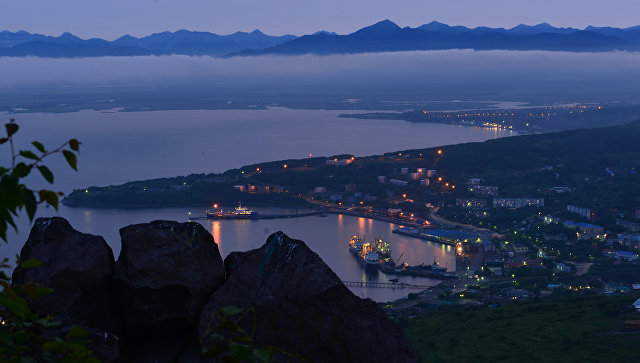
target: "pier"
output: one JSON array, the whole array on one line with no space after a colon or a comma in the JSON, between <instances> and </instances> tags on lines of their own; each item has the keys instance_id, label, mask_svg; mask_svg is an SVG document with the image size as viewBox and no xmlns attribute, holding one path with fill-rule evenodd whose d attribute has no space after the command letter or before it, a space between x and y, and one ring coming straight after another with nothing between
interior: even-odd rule
<instances>
[{"instance_id":1,"label":"pier","mask_svg":"<svg viewBox=\"0 0 640 363\"><path fill-rule=\"evenodd\" d=\"M402 288L413 289L425 290L431 288L432 286L419 285L415 285L404 283L392 283L374 282L352 281L342 281L345 286L358 287L362 287L385 288L398 289Z\"/></svg>"},{"instance_id":2,"label":"pier","mask_svg":"<svg viewBox=\"0 0 640 363\"><path fill-rule=\"evenodd\" d=\"M205 216L197 217L190 217L189 220L248 220L273 219L281 219L296 218L312 216L319 216L326 215L326 212L322 211L311 211L311 212L291 214L284 214L246 215L233 216L217 217L209 217Z\"/></svg>"}]
</instances>

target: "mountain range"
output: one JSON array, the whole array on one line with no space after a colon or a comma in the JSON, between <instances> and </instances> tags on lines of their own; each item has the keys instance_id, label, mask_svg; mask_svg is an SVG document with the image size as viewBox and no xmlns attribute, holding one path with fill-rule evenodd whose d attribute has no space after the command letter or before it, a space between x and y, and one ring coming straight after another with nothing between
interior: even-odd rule
<instances>
[{"instance_id":1,"label":"mountain range","mask_svg":"<svg viewBox=\"0 0 640 363\"><path fill-rule=\"evenodd\" d=\"M534 50L588 52L601 52L619 50L640 51L640 26L621 28L589 26L583 29L554 27L546 23L531 26L522 24L509 29L502 28L451 26L435 21L415 28L401 27L389 20L384 20L346 35L341 35L324 30L298 37L293 35L273 36L265 34L258 30L249 33L241 32L225 35L184 30L157 33L141 38L125 35L112 41L97 38L82 39L69 33L64 33L57 37L29 33L24 31L13 32L5 31L0 32L0 56L81 57L159 55L178 54L200 56L250 56L268 54L293 55L304 54L341 54L350 53L458 49L495 50Z\"/></svg>"}]
</instances>

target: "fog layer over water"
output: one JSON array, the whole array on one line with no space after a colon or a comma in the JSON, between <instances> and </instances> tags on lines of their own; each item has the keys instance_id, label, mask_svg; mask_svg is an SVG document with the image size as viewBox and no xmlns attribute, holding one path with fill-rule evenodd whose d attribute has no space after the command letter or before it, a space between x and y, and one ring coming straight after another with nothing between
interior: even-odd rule
<instances>
[{"instance_id":1,"label":"fog layer over water","mask_svg":"<svg viewBox=\"0 0 640 363\"><path fill-rule=\"evenodd\" d=\"M426 97L432 99L470 98L487 100L496 98L523 101L557 102L580 101L602 102L606 100L638 100L640 92L640 54L623 52L595 53L580 53L529 51L490 51L449 50L322 56L309 55L297 56L272 56L223 58L179 56L115 57L75 59L0 58L0 92L8 95L28 89L24 95L35 95L32 91L50 87L66 93L69 87L118 87L104 90L103 95L118 98L119 92L138 87L151 94L168 93L179 97L182 92L194 96L234 95L247 96L259 94L297 97L302 96L335 95L359 97L393 97L397 95Z\"/></svg>"}]
</instances>

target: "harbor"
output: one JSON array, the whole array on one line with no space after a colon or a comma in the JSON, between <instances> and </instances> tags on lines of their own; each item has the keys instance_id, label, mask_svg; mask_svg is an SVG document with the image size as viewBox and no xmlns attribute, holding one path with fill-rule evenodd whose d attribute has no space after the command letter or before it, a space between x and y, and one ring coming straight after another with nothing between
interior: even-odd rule
<instances>
[{"instance_id":1,"label":"harbor","mask_svg":"<svg viewBox=\"0 0 640 363\"><path fill-rule=\"evenodd\" d=\"M354 235L349 242L349 250L356 258L366 271L382 272L383 274L440 279L456 279L459 277L454 273L447 273L447 267L440 266L435 259L431 265L420 264L412 266L402 260L406 251L400 254L396 263L391 256L391 249L390 244L379 236L368 243L365 238Z\"/></svg>"}]
</instances>

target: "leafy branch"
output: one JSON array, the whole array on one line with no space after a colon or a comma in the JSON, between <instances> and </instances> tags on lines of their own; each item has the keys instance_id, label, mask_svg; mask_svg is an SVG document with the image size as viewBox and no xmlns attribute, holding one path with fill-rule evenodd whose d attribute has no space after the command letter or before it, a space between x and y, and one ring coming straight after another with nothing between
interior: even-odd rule
<instances>
[{"instance_id":1,"label":"leafy branch","mask_svg":"<svg viewBox=\"0 0 640 363\"><path fill-rule=\"evenodd\" d=\"M0 145L9 142L11 157L11 168L0 167L0 238L6 242L8 225L17 230L14 218L24 209L30 221L34 218L38 203L46 203L58 210L59 198L63 193L45 189L37 191L38 198L36 200L36 193L20 181L25 178L36 168L49 184L54 183L54 176L50 169L43 164L44 160L53 155L61 153L70 167L77 172L77 154L81 143L76 139L70 139L58 147L48 151L41 142L35 141L31 143L36 150L20 150L16 152L14 143L15 135L18 131L20 126L12 119L5 125L6 137L0 138Z\"/></svg>"}]
</instances>

